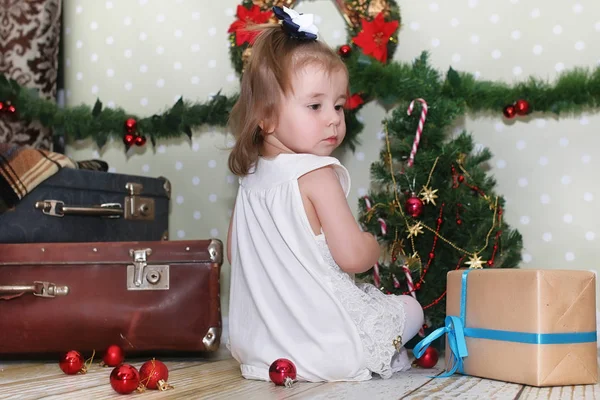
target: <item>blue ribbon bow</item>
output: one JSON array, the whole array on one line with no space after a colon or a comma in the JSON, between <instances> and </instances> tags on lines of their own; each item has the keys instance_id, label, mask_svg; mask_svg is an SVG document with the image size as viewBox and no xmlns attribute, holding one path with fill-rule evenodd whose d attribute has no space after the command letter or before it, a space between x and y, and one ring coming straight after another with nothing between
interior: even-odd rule
<instances>
[{"instance_id":1,"label":"blue ribbon bow","mask_svg":"<svg viewBox=\"0 0 600 400\"><path fill-rule=\"evenodd\" d=\"M285 12L284 9L278 6L274 6L273 11L275 15L278 19L282 21L282 26L285 32L291 37L295 39L306 40L316 40L318 36L310 32L302 31L300 29L300 25L296 24L292 19L292 16Z\"/></svg>"},{"instance_id":2,"label":"blue ribbon bow","mask_svg":"<svg viewBox=\"0 0 600 400\"><path fill-rule=\"evenodd\" d=\"M461 299L460 304L460 317L454 316L447 316L445 320L445 326L437 329L422 340L414 347L413 352L417 359L421 357L432 342L446 334L450 352L449 356L452 367L444 373L436 377L448 377L457 372L464 373L463 364L463 358L468 356L466 337L540 345L545 344L569 344L597 342L597 332L579 332L557 333L536 333L505 331L479 328L466 328L467 276L473 270L465 270L462 275Z\"/></svg>"}]
</instances>

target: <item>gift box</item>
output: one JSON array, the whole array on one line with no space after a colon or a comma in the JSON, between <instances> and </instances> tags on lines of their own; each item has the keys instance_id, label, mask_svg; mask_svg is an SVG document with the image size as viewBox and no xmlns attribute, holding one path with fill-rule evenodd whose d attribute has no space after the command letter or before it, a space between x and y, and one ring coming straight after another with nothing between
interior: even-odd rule
<instances>
[{"instance_id":1,"label":"gift box","mask_svg":"<svg viewBox=\"0 0 600 400\"><path fill-rule=\"evenodd\" d=\"M447 315L444 327L438 329L419 343L414 350L416 356L420 356L431 340L446 334L446 373L441 376L449 376L456 372L468 375L535 386L551 386L593 384L597 383L596 286L595 274L587 271L508 269L451 270L447 277Z\"/></svg>"}]
</instances>

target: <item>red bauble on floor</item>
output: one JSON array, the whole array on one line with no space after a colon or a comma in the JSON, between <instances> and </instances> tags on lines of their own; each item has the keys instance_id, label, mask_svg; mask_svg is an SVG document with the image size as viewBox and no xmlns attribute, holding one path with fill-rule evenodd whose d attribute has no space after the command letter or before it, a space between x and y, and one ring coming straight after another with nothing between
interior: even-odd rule
<instances>
[{"instance_id":1,"label":"red bauble on floor","mask_svg":"<svg viewBox=\"0 0 600 400\"><path fill-rule=\"evenodd\" d=\"M153 359L152 360L145 362L140 369L140 382L147 388L153 390L159 390L163 391L172 387L167 384L169 373L167 366L160 361Z\"/></svg>"},{"instance_id":2,"label":"red bauble on floor","mask_svg":"<svg viewBox=\"0 0 600 400\"><path fill-rule=\"evenodd\" d=\"M137 389L140 383L140 379L138 370L134 367L128 364L124 364L114 368L110 375L110 383L113 389L118 393L123 394L127 394L131 393Z\"/></svg>"},{"instance_id":3,"label":"red bauble on floor","mask_svg":"<svg viewBox=\"0 0 600 400\"><path fill-rule=\"evenodd\" d=\"M102 361L105 366L111 367L115 367L121 364L124 360L124 352L119 345L110 345L106 350Z\"/></svg>"},{"instance_id":4,"label":"red bauble on floor","mask_svg":"<svg viewBox=\"0 0 600 400\"><path fill-rule=\"evenodd\" d=\"M291 387L296 378L296 368L294 364L289 359L281 358L274 361L271 365L269 371L269 376L272 381L277 385L282 386Z\"/></svg>"},{"instance_id":5,"label":"red bauble on floor","mask_svg":"<svg viewBox=\"0 0 600 400\"><path fill-rule=\"evenodd\" d=\"M430 346L425 351L421 356L421 357L415 360L416 365L422 368L433 368L437 363L439 359L439 355L438 350Z\"/></svg>"},{"instance_id":6,"label":"red bauble on floor","mask_svg":"<svg viewBox=\"0 0 600 400\"><path fill-rule=\"evenodd\" d=\"M68 375L73 375L83 371L84 364L85 360L79 351L72 350L67 352L60 357L59 364L60 367L63 372Z\"/></svg>"}]
</instances>

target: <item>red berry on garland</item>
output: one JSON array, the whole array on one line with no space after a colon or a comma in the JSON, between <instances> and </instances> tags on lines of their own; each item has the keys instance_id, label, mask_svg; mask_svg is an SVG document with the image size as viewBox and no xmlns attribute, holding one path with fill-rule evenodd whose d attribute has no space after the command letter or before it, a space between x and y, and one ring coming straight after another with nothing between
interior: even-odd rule
<instances>
[{"instance_id":1,"label":"red berry on garland","mask_svg":"<svg viewBox=\"0 0 600 400\"><path fill-rule=\"evenodd\" d=\"M512 105L508 105L504 107L503 112L503 113L505 117L510 119L515 117L516 113L516 109L515 106Z\"/></svg>"},{"instance_id":2,"label":"red berry on garland","mask_svg":"<svg viewBox=\"0 0 600 400\"><path fill-rule=\"evenodd\" d=\"M16 113L16 108L15 106L11 104L10 106L9 104L6 111L10 114L15 115Z\"/></svg>"},{"instance_id":3,"label":"red berry on garland","mask_svg":"<svg viewBox=\"0 0 600 400\"><path fill-rule=\"evenodd\" d=\"M0 102L0 112L4 111L5 109L5 104L2 102Z\"/></svg>"},{"instance_id":4,"label":"red berry on garland","mask_svg":"<svg viewBox=\"0 0 600 400\"><path fill-rule=\"evenodd\" d=\"M136 137L134 134L128 133L124 135L123 142L124 140L125 145L129 146L133 145L136 139Z\"/></svg>"},{"instance_id":5,"label":"red berry on garland","mask_svg":"<svg viewBox=\"0 0 600 400\"><path fill-rule=\"evenodd\" d=\"M520 99L519 101L518 99L514 106L515 109L517 114L522 116L528 114L530 109L530 105L529 104L526 100Z\"/></svg>"},{"instance_id":6,"label":"red berry on garland","mask_svg":"<svg viewBox=\"0 0 600 400\"><path fill-rule=\"evenodd\" d=\"M110 345L106 350L101 364L104 366L115 367L121 364L124 360L124 351L120 346L116 345Z\"/></svg>"},{"instance_id":7,"label":"red berry on garland","mask_svg":"<svg viewBox=\"0 0 600 400\"><path fill-rule=\"evenodd\" d=\"M139 374L136 368L128 364L124 364L114 368L110 375L110 383L113 389L118 393L123 394L127 394L131 393L137 389L140 384L140 379Z\"/></svg>"},{"instance_id":8,"label":"red berry on garland","mask_svg":"<svg viewBox=\"0 0 600 400\"><path fill-rule=\"evenodd\" d=\"M125 128L126 132L131 133L135 132L137 127L137 123L136 119L132 118L128 118L125 122Z\"/></svg>"},{"instance_id":9,"label":"red berry on garland","mask_svg":"<svg viewBox=\"0 0 600 400\"><path fill-rule=\"evenodd\" d=\"M276 385L281 386L291 387L296 378L296 367L289 359L281 358L274 361L271 365L269 369L269 377Z\"/></svg>"},{"instance_id":10,"label":"red berry on garland","mask_svg":"<svg viewBox=\"0 0 600 400\"><path fill-rule=\"evenodd\" d=\"M153 359L143 364L139 371L141 384L147 388L153 390L158 390L163 391L172 388L167 382L169 373L166 365L160 361Z\"/></svg>"},{"instance_id":11,"label":"red berry on garland","mask_svg":"<svg viewBox=\"0 0 600 400\"><path fill-rule=\"evenodd\" d=\"M422 200L413 193L411 193L411 197L407 199L406 203L405 204L405 209L408 214L412 217L415 218L419 217L422 213L423 209L423 204Z\"/></svg>"},{"instance_id":12,"label":"red berry on garland","mask_svg":"<svg viewBox=\"0 0 600 400\"><path fill-rule=\"evenodd\" d=\"M352 50L351 46L347 45L343 45L338 49L338 53L341 57L346 58L351 55Z\"/></svg>"},{"instance_id":13,"label":"red berry on garland","mask_svg":"<svg viewBox=\"0 0 600 400\"><path fill-rule=\"evenodd\" d=\"M72 375L76 374L80 372L85 373L84 366L84 359L82 355L78 351L72 350L62 355L59 360L59 365L61 369L64 373L68 375Z\"/></svg>"},{"instance_id":14,"label":"red berry on garland","mask_svg":"<svg viewBox=\"0 0 600 400\"><path fill-rule=\"evenodd\" d=\"M141 146L145 145L146 141L146 140L145 136L139 136L139 135L135 137L135 143L137 146Z\"/></svg>"},{"instance_id":15,"label":"red berry on garland","mask_svg":"<svg viewBox=\"0 0 600 400\"><path fill-rule=\"evenodd\" d=\"M437 363L439 358L439 354L437 350L430 346L423 353L420 358L416 359L415 363L422 368L433 368Z\"/></svg>"}]
</instances>

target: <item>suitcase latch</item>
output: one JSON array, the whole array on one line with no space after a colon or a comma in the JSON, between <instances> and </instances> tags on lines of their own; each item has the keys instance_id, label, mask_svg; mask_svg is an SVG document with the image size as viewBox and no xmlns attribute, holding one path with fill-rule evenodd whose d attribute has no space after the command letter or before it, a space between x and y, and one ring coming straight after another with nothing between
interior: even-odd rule
<instances>
[{"instance_id":1,"label":"suitcase latch","mask_svg":"<svg viewBox=\"0 0 600 400\"><path fill-rule=\"evenodd\" d=\"M136 250L130 249L130 254L133 259L133 265L128 265L127 270L127 290L169 290L169 265L147 265L148 258L152 253L151 248Z\"/></svg>"},{"instance_id":2,"label":"suitcase latch","mask_svg":"<svg viewBox=\"0 0 600 400\"><path fill-rule=\"evenodd\" d=\"M140 195L143 189L143 184L128 182L126 185L129 195L125 197L125 220L136 220L151 221L155 219L155 203L154 199L146 197L141 197Z\"/></svg>"}]
</instances>

